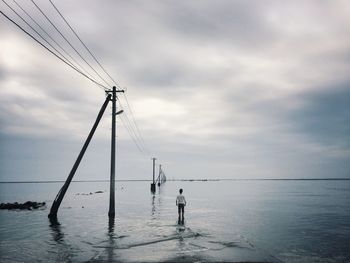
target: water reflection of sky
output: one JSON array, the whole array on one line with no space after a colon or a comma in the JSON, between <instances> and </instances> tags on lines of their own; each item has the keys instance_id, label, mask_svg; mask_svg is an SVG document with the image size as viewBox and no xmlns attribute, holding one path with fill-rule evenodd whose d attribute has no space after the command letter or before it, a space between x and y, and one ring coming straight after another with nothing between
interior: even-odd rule
<instances>
[{"instance_id":1,"label":"water reflection of sky","mask_svg":"<svg viewBox=\"0 0 350 263\"><path fill-rule=\"evenodd\" d=\"M277 261L277 258L287 261L315 258L325 259L348 258L349 254L345 244L349 243L350 227L349 191L338 191L338 189L350 189L350 181L313 182L289 181L223 181L219 182L167 182L154 194L150 194L148 182L118 182L116 197L116 218L112 221L108 221L108 183L73 183L59 211L58 222L50 222L47 217L48 209L36 211L0 211L1 260L5 261L9 259L21 261L28 259L44 259L52 261L133 261L200 260L254 260ZM16 184L6 185L0 184L2 199L8 201L20 200L47 201L53 200L60 184ZM177 210L175 199L179 188L183 188L188 203L185 209L185 225L180 227L177 223ZM100 190L105 192L100 194L83 195L83 193L93 193Z\"/></svg>"}]
</instances>

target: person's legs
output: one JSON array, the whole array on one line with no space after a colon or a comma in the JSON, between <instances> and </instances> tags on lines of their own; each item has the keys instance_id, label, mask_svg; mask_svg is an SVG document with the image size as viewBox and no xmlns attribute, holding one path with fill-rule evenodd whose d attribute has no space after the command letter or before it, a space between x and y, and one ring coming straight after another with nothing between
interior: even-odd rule
<instances>
[{"instance_id":1,"label":"person's legs","mask_svg":"<svg viewBox=\"0 0 350 263\"><path fill-rule=\"evenodd\" d=\"M182 223L184 223L184 206L183 204L181 208L182 212Z\"/></svg>"},{"instance_id":2,"label":"person's legs","mask_svg":"<svg viewBox=\"0 0 350 263\"><path fill-rule=\"evenodd\" d=\"M181 219L182 221L183 217L184 209L184 205L183 204L179 204L178 209L179 217L179 221Z\"/></svg>"}]
</instances>

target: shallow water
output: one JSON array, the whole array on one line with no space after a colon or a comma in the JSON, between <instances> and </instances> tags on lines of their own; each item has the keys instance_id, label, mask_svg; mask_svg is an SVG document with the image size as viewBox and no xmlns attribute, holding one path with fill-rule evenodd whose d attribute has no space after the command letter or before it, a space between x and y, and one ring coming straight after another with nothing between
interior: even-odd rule
<instances>
[{"instance_id":1,"label":"shallow water","mask_svg":"<svg viewBox=\"0 0 350 263\"><path fill-rule=\"evenodd\" d=\"M94 262L177 261L286 262L350 262L350 253L348 247L350 240L350 181L223 181L191 182L167 181L154 196L149 192L150 182L117 182L116 207L116 222L108 221L109 182L86 182L72 183L61 206L58 216L59 225L51 224L47 217L50 206L62 183L32 183L0 184L0 202L44 201L48 203L46 209L35 211L14 211L0 210L0 261L23 262L39 261L46 262ZM177 223L177 209L174 203L179 187L183 188L188 204L185 209L185 225L180 227ZM100 190L104 193L94 193Z\"/></svg>"}]
</instances>

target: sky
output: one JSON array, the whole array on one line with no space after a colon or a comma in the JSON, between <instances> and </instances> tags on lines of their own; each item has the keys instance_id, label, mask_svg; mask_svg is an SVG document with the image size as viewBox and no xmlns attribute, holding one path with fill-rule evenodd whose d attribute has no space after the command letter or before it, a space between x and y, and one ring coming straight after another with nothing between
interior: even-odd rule
<instances>
[{"instance_id":1,"label":"sky","mask_svg":"<svg viewBox=\"0 0 350 263\"><path fill-rule=\"evenodd\" d=\"M117 179L152 179L152 157L157 157L157 165L161 164L168 179L215 178L237 179L332 178L350 178L350 2L346 0L296 1L263 0L255 1L212 1L204 0L174 1L168 0L142 1L52 0L56 6L120 87L125 89L131 112L123 95L118 95L125 112L117 117ZM1 15L0 27L0 181L65 180L86 138L105 99L105 94L102 89L60 61ZM109 178L110 168L111 110L109 106L78 169L75 180L103 180ZM100 74L106 76L58 15L48 0L34 1ZM16 1L59 43L83 66L84 62L66 43L29 0ZM2 1L0 9L37 37ZM31 22L12 0L6 0L18 13ZM132 133L128 120L132 123L136 122Z\"/></svg>"}]
</instances>

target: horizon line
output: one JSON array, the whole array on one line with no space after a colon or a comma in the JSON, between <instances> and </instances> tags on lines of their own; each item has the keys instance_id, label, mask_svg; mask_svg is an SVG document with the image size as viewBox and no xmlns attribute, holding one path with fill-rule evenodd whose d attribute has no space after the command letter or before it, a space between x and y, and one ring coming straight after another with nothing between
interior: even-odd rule
<instances>
[{"instance_id":1,"label":"horizon line","mask_svg":"<svg viewBox=\"0 0 350 263\"><path fill-rule=\"evenodd\" d=\"M189 179L184 179L178 178L180 179L167 179L167 181L329 181L350 180L350 178L205 178L197 179L193 178ZM0 183L55 183L62 183L66 180L34 180L32 181L0 181ZM146 181L152 182L152 179L116 179L115 182L138 182L143 181L148 182ZM94 180L73 180L72 183L87 182L109 182L109 179L98 179Z\"/></svg>"}]
</instances>

